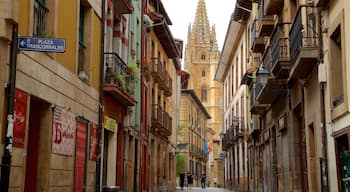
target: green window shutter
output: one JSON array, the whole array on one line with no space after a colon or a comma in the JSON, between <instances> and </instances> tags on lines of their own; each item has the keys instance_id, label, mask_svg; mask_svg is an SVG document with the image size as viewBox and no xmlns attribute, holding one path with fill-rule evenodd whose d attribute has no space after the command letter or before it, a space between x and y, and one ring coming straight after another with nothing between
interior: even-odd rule
<instances>
[{"instance_id":1,"label":"green window shutter","mask_svg":"<svg viewBox=\"0 0 350 192\"><path fill-rule=\"evenodd\" d=\"M39 0L41 3L45 5L46 4L46 0Z\"/></svg>"},{"instance_id":2,"label":"green window shutter","mask_svg":"<svg viewBox=\"0 0 350 192\"><path fill-rule=\"evenodd\" d=\"M79 23L79 42L83 44L84 40L84 7L82 6L80 6L80 10Z\"/></svg>"}]
</instances>

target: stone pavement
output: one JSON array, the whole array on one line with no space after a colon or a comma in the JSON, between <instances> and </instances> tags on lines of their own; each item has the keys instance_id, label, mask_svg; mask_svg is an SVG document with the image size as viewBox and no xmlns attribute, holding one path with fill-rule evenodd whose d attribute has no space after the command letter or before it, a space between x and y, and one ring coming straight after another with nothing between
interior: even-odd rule
<instances>
[{"instance_id":1,"label":"stone pavement","mask_svg":"<svg viewBox=\"0 0 350 192\"><path fill-rule=\"evenodd\" d=\"M222 188L211 188L213 187L203 189L198 187L192 187L191 190L185 187L184 188L182 191L180 187L176 187L176 192L227 192L230 190L226 190Z\"/></svg>"}]
</instances>

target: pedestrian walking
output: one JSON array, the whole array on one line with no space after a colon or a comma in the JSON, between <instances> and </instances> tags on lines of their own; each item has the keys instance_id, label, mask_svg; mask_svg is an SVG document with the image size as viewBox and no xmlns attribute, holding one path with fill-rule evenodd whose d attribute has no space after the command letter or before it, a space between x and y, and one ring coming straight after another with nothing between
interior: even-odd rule
<instances>
[{"instance_id":1,"label":"pedestrian walking","mask_svg":"<svg viewBox=\"0 0 350 192\"><path fill-rule=\"evenodd\" d=\"M204 190L206 186L206 177L204 173L201 178L201 185Z\"/></svg>"},{"instance_id":2,"label":"pedestrian walking","mask_svg":"<svg viewBox=\"0 0 350 192\"><path fill-rule=\"evenodd\" d=\"M181 173L180 176L180 184L181 190L183 190L185 179L185 173Z\"/></svg>"},{"instance_id":3,"label":"pedestrian walking","mask_svg":"<svg viewBox=\"0 0 350 192\"><path fill-rule=\"evenodd\" d=\"M190 190L191 189L193 182L193 175L190 173L189 173L187 178L188 182L188 186Z\"/></svg>"}]
</instances>

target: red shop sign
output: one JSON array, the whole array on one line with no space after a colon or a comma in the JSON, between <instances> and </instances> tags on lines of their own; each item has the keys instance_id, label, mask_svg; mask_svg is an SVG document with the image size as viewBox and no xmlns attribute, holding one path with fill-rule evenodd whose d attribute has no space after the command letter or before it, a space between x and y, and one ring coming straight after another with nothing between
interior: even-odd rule
<instances>
[{"instance_id":1,"label":"red shop sign","mask_svg":"<svg viewBox=\"0 0 350 192\"><path fill-rule=\"evenodd\" d=\"M89 159L94 161L97 160L98 152L98 125L94 123L91 123L90 130L90 157Z\"/></svg>"},{"instance_id":2,"label":"red shop sign","mask_svg":"<svg viewBox=\"0 0 350 192\"><path fill-rule=\"evenodd\" d=\"M14 112L14 118L13 137L13 147L18 147L22 148L24 147L25 139L26 123L27 109L27 100L28 94L20 89L16 89L15 92Z\"/></svg>"},{"instance_id":3,"label":"red shop sign","mask_svg":"<svg viewBox=\"0 0 350 192\"><path fill-rule=\"evenodd\" d=\"M85 181L86 161L86 138L87 124L83 122L77 121L76 131L76 139L75 160L75 173L74 177L75 177L74 187L74 191L75 191L79 192L84 191Z\"/></svg>"}]
</instances>

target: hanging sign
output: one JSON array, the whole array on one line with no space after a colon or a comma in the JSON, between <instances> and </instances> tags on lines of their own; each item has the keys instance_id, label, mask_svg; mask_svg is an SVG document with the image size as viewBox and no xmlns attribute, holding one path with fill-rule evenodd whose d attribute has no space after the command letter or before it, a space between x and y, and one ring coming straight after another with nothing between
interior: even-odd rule
<instances>
[{"instance_id":1,"label":"hanging sign","mask_svg":"<svg viewBox=\"0 0 350 192\"><path fill-rule=\"evenodd\" d=\"M74 151L75 139L76 120L74 114L61 108L62 107L55 107L54 111L53 124L52 145L52 152L58 154L67 155L72 156Z\"/></svg>"},{"instance_id":2,"label":"hanging sign","mask_svg":"<svg viewBox=\"0 0 350 192\"><path fill-rule=\"evenodd\" d=\"M28 94L20 89L16 89L15 92L14 114L14 118L13 137L13 147L17 147L22 148L24 147L25 139L26 124L27 108L27 100Z\"/></svg>"},{"instance_id":3,"label":"hanging sign","mask_svg":"<svg viewBox=\"0 0 350 192\"><path fill-rule=\"evenodd\" d=\"M98 125L94 123L91 123L90 128L90 157L89 159L94 161L97 160L98 152Z\"/></svg>"},{"instance_id":4,"label":"hanging sign","mask_svg":"<svg viewBox=\"0 0 350 192\"><path fill-rule=\"evenodd\" d=\"M112 132L116 132L116 120L107 116L105 116L104 119L104 128Z\"/></svg>"}]
</instances>

